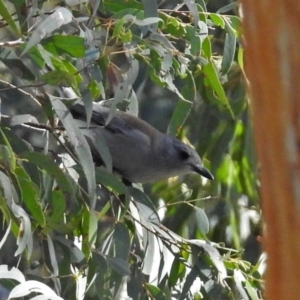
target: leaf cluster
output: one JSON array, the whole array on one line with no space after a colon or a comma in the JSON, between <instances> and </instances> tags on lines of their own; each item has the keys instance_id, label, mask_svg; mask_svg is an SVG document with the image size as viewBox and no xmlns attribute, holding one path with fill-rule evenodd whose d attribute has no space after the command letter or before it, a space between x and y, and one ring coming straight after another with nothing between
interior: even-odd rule
<instances>
[{"instance_id":1,"label":"leaf cluster","mask_svg":"<svg viewBox=\"0 0 300 300\"><path fill-rule=\"evenodd\" d=\"M34 1L29 7L26 1L0 1L0 34L4 37L0 44L0 58L7 76L1 79L1 95L8 100L8 91L15 90L23 101L9 100L13 108L27 101L40 113L36 117L23 106L20 114L10 116L8 124L2 121L0 136L0 206L3 225L0 244L2 253L0 270L1 288L10 292L10 298L29 297L39 299L261 299L262 282L259 270L261 262L254 265L242 259L243 230L257 223L257 174L252 145L251 128L242 74L243 51L239 44L241 37L240 17L227 13L239 5L233 3L213 13L208 11L204 1L187 1L168 10L159 7L156 1L115 0L89 1L68 0L59 2ZM180 136L188 142L186 132L188 128L205 162L216 176L216 182L211 184L190 178L154 184L145 194L141 186L127 187L112 172L112 162L105 142L99 138L94 145L107 167L95 168L88 142L67 108L80 98L84 101L89 122L93 101L108 100L111 110L109 120L116 110L125 103L128 112L137 115L140 109L135 84L140 80L143 67L154 86L170 90L177 98L168 127L168 133ZM28 142L18 129L35 131L40 144ZM223 48L219 53L214 50L217 37L214 32L217 27L222 31ZM220 210L227 217L225 226ZM228 238L230 247L221 242ZM207 195L212 195L210 205L207 200Z\"/></svg>"}]
</instances>

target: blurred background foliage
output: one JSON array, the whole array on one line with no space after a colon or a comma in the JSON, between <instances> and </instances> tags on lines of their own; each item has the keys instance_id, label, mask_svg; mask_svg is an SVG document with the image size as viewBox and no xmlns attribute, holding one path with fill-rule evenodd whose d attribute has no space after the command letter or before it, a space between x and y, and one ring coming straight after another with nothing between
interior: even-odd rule
<instances>
[{"instance_id":1,"label":"blurred background foliage","mask_svg":"<svg viewBox=\"0 0 300 300\"><path fill-rule=\"evenodd\" d=\"M243 67L243 55L240 6L235 1L146 1L123 0L83 1L72 0L58 1L0 1L0 59L1 76L0 85L1 107L1 164L0 168L2 225L0 255L2 285L14 295L24 296L30 293L29 280L35 280L33 286L37 288L39 282L45 283L64 299L261 299L261 251L259 242L261 225L258 191L258 175L252 135L252 126ZM89 102L110 99L112 110L125 107L129 113L137 114L158 129L177 136L197 149L207 167L215 176L213 183L193 174L147 185L128 188L103 168L95 170L85 151L77 152L76 165L70 165L70 159L57 155L72 147L72 136L78 136L71 119L64 117L74 97L83 99L89 112ZM55 129L58 117L71 141L65 144L65 134ZM20 271L6 269L5 265L18 267ZM49 297L42 289L34 291ZM73 97L65 91L71 87ZM16 287L23 291L17 294Z\"/></svg>"}]
</instances>

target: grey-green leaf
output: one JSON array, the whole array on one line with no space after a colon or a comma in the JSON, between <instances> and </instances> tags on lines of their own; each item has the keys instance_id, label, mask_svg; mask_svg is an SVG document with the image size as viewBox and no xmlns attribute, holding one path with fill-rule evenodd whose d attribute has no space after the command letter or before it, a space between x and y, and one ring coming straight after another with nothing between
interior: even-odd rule
<instances>
[{"instance_id":1,"label":"grey-green leaf","mask_svg":"<svg viewBox=\"0 0 300 300\"><path fill-rule=\"evenodd\" d=\"M50 15L40 23L34 31L21 55L22 56L33 46L40 42L42 39L55 30L61 27L62 25L70 23L72 20L72 13L66 8L64 7L60 7L57 9Z\"/></svg>"},{"instance_id":2,"label":"grey-green leaf","mask_svg":"<svg viewBox=\"0 0 300 300\"><path fill-rule=\"evenodd\" d=\"M207 217L203 209L202 209L198 207L194 207L196 223L198 228L203 235L206 235L209 231L209 222Z\"/></svg>"},{"instance_id":3,"label":"grey-green leaf","mask_svg":"<svg viewBox=\"0 0 300 300\"><path fill-rule=\"evenodd\" d=\"M117 257L105 256L108 262L111 267L112 268L117 272L122 275L128 275L132 272L130 272L130 267L127 261L126 261L121 258Z\"/></svg>"},{"instance_id":4,"label":"grey-green leaf","mask_svg":"<svg viewBox=\"0 0 300 300\"><path fill-rule=\"evenodd\" d=\"M226 34L224 48L223 56L221 66L221 70L222 74L224 74L228 73L230 69L234 59L236 47L236 37L230 29Z\"/></svg>"},{"instance_id":5,"label":"grey-green leaf","mask_svg":"<svg viewBox=\"0 0 300 300\"><path fill-rule=\"evenodd\" d=\"M75 122L67 108L59 98L51 95L48 95L53 107L66 130L70 139L71 144L74 146L74 149L82 166L88 185L88 189L90 200L92 210L95 206L95 199L96 201L95 193L96 187L95 174L95 170L92 155L87 141L85 137Z\"/></svg>"}]
</instances>

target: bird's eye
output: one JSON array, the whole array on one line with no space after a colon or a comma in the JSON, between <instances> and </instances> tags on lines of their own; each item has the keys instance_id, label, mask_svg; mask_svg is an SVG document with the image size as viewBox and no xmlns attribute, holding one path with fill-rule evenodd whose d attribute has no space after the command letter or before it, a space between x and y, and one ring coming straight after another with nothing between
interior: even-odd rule
<instances>
[{"instance_id":1,"label":"bird's eye","mask_svg":"<svg viewBox=\"0 0 300 300\"><path fill-rule=\"evenodd\" d=\"M187 151L183 149L181 149L180 154L182 160L184 161L188 159L189 159L190 155L191 154Z\"/></svg>"}]
</instances>

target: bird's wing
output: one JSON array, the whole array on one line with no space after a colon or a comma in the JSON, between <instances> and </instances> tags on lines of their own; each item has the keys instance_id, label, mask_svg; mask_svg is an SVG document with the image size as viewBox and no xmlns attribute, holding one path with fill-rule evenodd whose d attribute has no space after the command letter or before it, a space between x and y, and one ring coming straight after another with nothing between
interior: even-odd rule
<instances>
[{"instance_id":1,"label":"bird's wing","mask_svg":"<svg viewBox=\"0 0 300 300\"><path fill-rule=\"evenodd\" d=\"M93 106L93 110L90 125L91 130L94 125L103 126L105 130L109 131L112 134L121 142L122 140L130 142L134 144L140 142L146 145L150 146L151 142L151 129L149 130L150 125L143 121L135 117L121 111L117 111L111 121L106 125L105 124L107 118L109 113L109 108L103 106L103 105L95 103ZM70 111L74 118L86 122L87 117L85 108L83 104L77 103L70 108ZM153 127L152 130L156 130ZM142 124L144 126L139 126ZM120 143L121 146L123 143Z\"/></svg>"},{"instance_id":2,"label":"bird's wing","mask_svg":"<svg viewBox=\"0 0 300 300\"><path fill-rule=\"evenodd\" d=\"M126 113L119 111L117 111L111 121L106 126L105 124L109 114L110 109L98 103L93 103L93 110L91 118L91 125L93 124L106 127L104 128L113 133L120 133L128 135L135 134L134 132L138 131L140 135L141 134L145 135L145 137L149 138L149 144L152 137L153 132L159 132L150 125L144 121L136 117ZM85 108L82 103L78 103L69 108L74 118L85 121L87 117Z\"/></svg>"},{"instance_id":3,"label":"bird's wing","mask_svg":"<svg viewBox=\"0 0 300 300\"><path fill-rule=\"evenodd\" d=\"M103 106L103 105L96 103L93 104L93 109L90 123L95 125L104 126L108 130L114 133L125 133L125 131L128 131L129 127L124 118L119 115L123 113L118 112L117 111L115 115L109 123L109 124L105 125L107 119L109 114L109 108ZM87 119L86 111L84 105L81 103L77 103L70 108L70 111L74 118L77 119L81 120L86 121Z\"/></svg>"}]
</instances>

